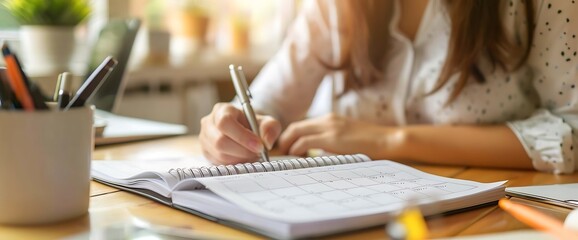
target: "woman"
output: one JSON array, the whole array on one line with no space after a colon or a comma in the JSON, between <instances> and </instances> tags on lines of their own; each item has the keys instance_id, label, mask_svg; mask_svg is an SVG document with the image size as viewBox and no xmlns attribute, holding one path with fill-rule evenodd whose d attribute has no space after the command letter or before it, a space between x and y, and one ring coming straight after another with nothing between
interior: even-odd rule
<instances>
[{"instance_id":1,"label":"woman","mask_svg":"<svg viewBox=\"0 0 578 240\"><path fill-rule=\"evenodd\" d=\"M227 103L217 104L211 113L202 120L200 138L205 156L219 165L254 161L263 147L270 148L276 141L282 153L302 156L309 149L316 148L339 154L364 153L375 159L407 160L438 164L531 169L556 173L572 173L578 166L574 144L578 139L573 129L578 128L578 39L578 5L575 1L483 0L459 1L449 0L351 1L306 1L304 8L279 52L264 68L251 86L254 107L263 115L258 115L263 142L251 132L242 111ZM322 110L332 113L320 116Z\"/></svg>"}]
</instances>

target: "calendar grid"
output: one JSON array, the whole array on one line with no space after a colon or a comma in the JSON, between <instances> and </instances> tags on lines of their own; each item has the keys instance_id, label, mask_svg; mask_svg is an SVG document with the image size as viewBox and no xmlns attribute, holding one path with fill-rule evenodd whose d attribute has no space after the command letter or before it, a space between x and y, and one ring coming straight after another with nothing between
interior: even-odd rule
<instances>
[{"instance_id":1,"label":"calendar grid","mask_svg":"<svg viewBox=\"0 0 578 240\"><path fill-rule=\"evenodd\" d=\"M388 204L401 203L431 198L434 199L446 194L461 192L474 189L475 185L460 184L440 181L439 177L430 179L418 176L390 165L383 165L371 167L352 165L343 169L332 166L328 166L321 168L308 168L297 171L283 171L270 174L261 173L222 181L223 185L230 191L256 206L261 206L264 210L277 214L311 214L332 212L336 211L343 212L377 208Z\"/></svg>"}]
</instances>

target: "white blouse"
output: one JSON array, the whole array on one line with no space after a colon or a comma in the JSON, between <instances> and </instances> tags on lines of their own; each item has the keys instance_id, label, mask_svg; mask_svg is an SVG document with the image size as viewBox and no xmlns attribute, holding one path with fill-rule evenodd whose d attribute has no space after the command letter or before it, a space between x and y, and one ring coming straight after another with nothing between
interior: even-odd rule
<instances>
[{"instance_id":1,"label":"white blouse","mask_svg":"<svg viewBox=\"0 0 578 240\"><path fill-rule=\"evenodd\" d=\"M388 42L393 50L387 54L383 79L370 87L350 91L339 97L334 93L339 93L344 81L341 72L327 69L319 60L336 64L340 58L340 44L347 36L343 35L341 11L333 1L305 1L303 10L294 22L288 37L275 57L265 66L252 85L253 103L258 110L277 117L284 125L307 117L332 112L385 125L400 126L414 124L507 124L518 137L537 170L556 173L571 173L578 168L577 155L574 146L578 139L574 129L578 127L578 41L578 4L574 0L546 1L534 0L536 30L527 63L514 72L508 73L498 68L494 69L485 57L481 57L479 67L486 77L486 82L480 84L471 79L454 102L444 106L459 74L452 76L447 84L433 95L426 96L436 83L446 57L450 28L450 21L440 1L430 0L413 42L401 33L398 26L400 16L399 3L395 1L392 20L388 28L391 38ZM510 39L524 37L525 24L523 0L502 1L501 12L507 35Z\"/></svg>"}]
</instances>

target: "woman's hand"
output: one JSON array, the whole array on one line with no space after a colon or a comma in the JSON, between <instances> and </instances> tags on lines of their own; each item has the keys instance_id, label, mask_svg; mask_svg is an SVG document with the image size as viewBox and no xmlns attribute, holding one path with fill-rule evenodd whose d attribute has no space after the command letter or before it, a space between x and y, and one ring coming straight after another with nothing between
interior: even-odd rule
<instances>
[{"instance_id":1,"label":"woman's hand","mask_svg":"<svg viewBox=\"0 0 578 240\"><path fill-rule=\"evenodd\" d=\"M363 153L373 158L395 158L397 154L398 148L403 142L405 135L400 128L388 127L361 121L351 119L333 114L329 114L322 117L304 120L290 124L280 137L279 142L279 146L282 153L293 155L305 155L309 149L322 149L331 153L342 154Z\"/></svg>"},{"instance_id":2,"label":"woman's hand","mask_svg":"<svg viewBox=\"0 0 578 240\"><path fill-rule=\"evenodd\" d=\"M262 136L257 136L251 131L250 126L243 112L228 103L217 103L210 114L201 119L201 128L199 136L200 141L204 155L213 163L227 165L254 161L258 158L261 151L265 147L270 149L275 141L279 137L281 130L281 125L279 121L269 116L257 115L257 119L260 127L260 132Z\"/></svg>"}]
</instances>

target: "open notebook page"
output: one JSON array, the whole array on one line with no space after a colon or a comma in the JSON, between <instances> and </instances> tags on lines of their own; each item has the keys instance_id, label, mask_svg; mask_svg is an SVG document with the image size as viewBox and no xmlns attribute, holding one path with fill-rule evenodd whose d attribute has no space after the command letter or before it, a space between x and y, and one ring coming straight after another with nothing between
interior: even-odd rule
<instances>
[{"instance_id":1,"label":"open notebook page","mask_svg":"<svg viewBox=\"0 0 578 240\"><path fill-rule=\"evenodd\" d=\"M400 210L410 200L422 205L432 205L424 210L424 214L433 214L477 205L497 200L504 195L502 182L486 184L431 175L391 161L375 161L369 162L302 169L286 171L185 180L177 185L173 194L173 203L196 210L223 219L237 221L235 211L228 211L224 216L215 211L225 206L218 205L218 201L202 202L207 191L188 191L202 185L218 196L237 206L239 214L247 212L270 221L287 223L293 233L286 232L273 236L288 237L302 237L315 232L330 232L342 229L373 225L383 223L387 216L374 217L378 215L390 214ZM251 226L256 220L243 223ZM295 229L297 225L306 227ZM340 219L349 219L349 221L340 221Z\"/></svg>"},{"instance_id":2,"label":"open notebook page","mask_svg":"<svg viewBox=\"0 0 578 240\"><path fill-rule=\"evenodd\" d=\"M170 159L124 160L96 160L92 162L92 175L98 179L106 179L111 182L137 188L150 189L165 197L169 197L172 187L179 181L177 177L168 173L172 169L196 168L206 166L213 166L206 158L202 156L188 158ZM294 156L277 156L271 158L272 161L277 160L296 158Z\"/></svg>"},{"instance_id":3,"label":"open notebook page","mask_svg":"<svg viewBox=\"0 0 578 240\"><path fill-rule=\"evenodd\" d=\"M179 180L170 174L169 170L177 168L186 168L208 166L212 165L204 157L200 156L199 157L176 159L130 160L96 160L92 162L92 168L91 173L95 178L113 180L114 183L128 185L132 187L148 189L152 190L166 197L170 196L170 192L172 188Z\"/></svg>"}]
</instances>

